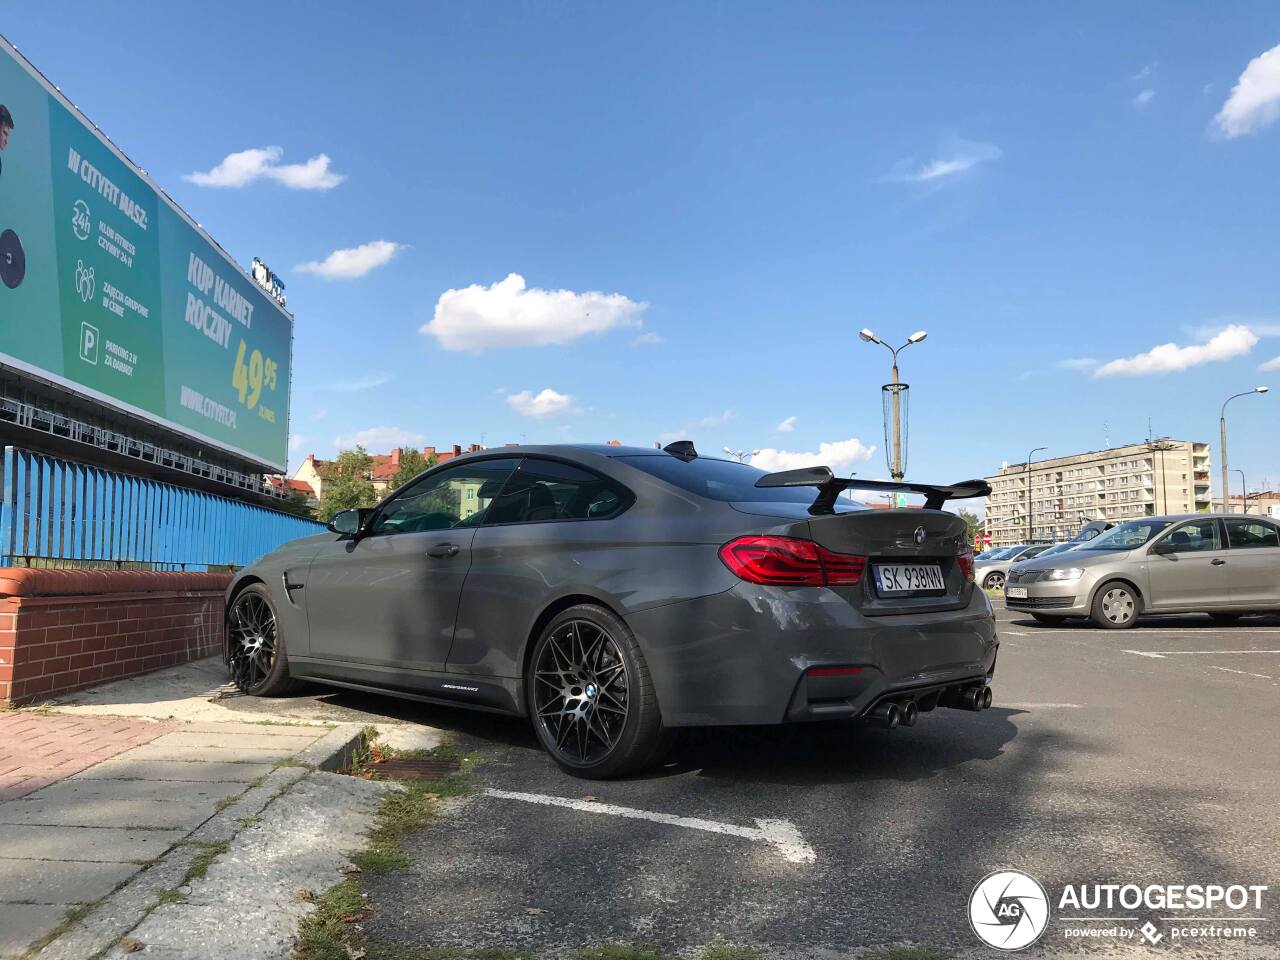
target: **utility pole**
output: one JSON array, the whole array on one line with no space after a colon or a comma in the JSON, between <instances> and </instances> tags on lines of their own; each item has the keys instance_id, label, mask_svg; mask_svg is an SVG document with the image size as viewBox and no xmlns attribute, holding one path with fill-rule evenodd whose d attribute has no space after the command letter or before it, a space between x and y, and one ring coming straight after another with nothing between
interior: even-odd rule
<instances>
[{"instance_id":1,"label":"utility pole","mask_svg":"<svg viewBox=\"0 0 1280 960\"><path fill-rule=\"evenodd\" d=\"M909 336L905 343L895 348L884 342L869 329L863 327L858 336L865 342L882 345L892 353L892 382L881 389L891 394L892 415L890 472L893 480L902 480L904 476L902 448L901 394L909 387L899 381L898 354L908 346L924 341L928 334L924 331L918 331Z\"/></svg>"},{"instance_id":2,"label":"utility pole","mask_svg":"<svg viewBox=\"0 0 1280 960\"><path fill-rule=\"evenodd\" d=\"M1222 508L1223 514L1229 512L1229 498L1227 438L1225 413L1227 405L1234 399L1255 394L1266 394L1269 390L1268 386L1259 386L1251 390L1228 397L1222 406L1220 416L1220 436L1222 491Z\"/></svg>"},{"instance_id":3,"label":"utility pole","mask_svg":"<svg viewBox=\"0 0 1280 960\"><path fill-rule=\"evenodd\" d=\"M1031 511L1032 507L1031 488L1031 459L1036 452L1047 450L1047 447L1040 446L1034 449L1028 454L1025 467L1026 501L1026 525L1027 533L1026 542L1030 544L1032 537L1032 526Z\"/></svg>"}]
</instances>

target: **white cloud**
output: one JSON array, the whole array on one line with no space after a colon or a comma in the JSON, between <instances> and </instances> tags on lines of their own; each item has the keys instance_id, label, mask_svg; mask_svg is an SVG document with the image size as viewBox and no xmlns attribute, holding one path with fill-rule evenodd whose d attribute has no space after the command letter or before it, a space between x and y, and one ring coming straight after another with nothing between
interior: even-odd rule
<instances>
[{"instance_id":1,"label":"white cloud","mask_svg":"<svg viewBox=\"0 0 1280 960\"><path fill-rule=\"evenodd\" d=\"M700 431L724 426L734 420L735 416L733 409L726 409L722 413L710 415L686 424L677 430L669 431L659 434L658 441L664 444L678 440L692 439L696 433Z\"/></svg>"},{"instance_id":2,"label":"white cloud","mask_svg":"<svg viewBox=\"0 0 1280 960\"><path fill-rule=\"evenodd\" d=\"M818 452L796 452L767 448L762 449L751 457L751 465L770 472L811 466L828 465L837 476L846 473L850 467L871 458L876 450L875 445L864 445L857 437L845 440L819 443Z\"/></svg>"},{"instance_id":3,"label":"white cloud","mask_svg":"<svg viewBox=\"0 0 1280 960\"><path fill-rule=\"evenodd\" d=\"M1079 358L1069 358L1057 361L1056 366L1061 369L1078 371L1091 369L1097 366L1099 362L1095 358L1089 357L1081 357Z\"/></svg>"},{"instance_id":4,"label":"white cloud","mask_svg":"<svg viewBox=\"0 0 1280 960\"><path fill-rule=\"evenodd\" d=\"M796 416L789 416L780 422L775 428L775 432L789 433L794 431L797 418Z\"/></svg>"},{"instance_id":5,"label":"white cloud","mask_svg":"<svg viewBox=\"0 0 1280 960\"><path fill-rule=\"evenodd\" d=\"M195 172L185 175L183 179L200 186L219 188L239 188L261 179L273 180L291 189L310 190L329 190L343 182L347 177L330 171L330 158L325 154L320 154L301 164L280 164L284 152L278 145L262 148L249 149L227 155L218 165L206 172Z\"/></svg>"},{"instance_id":6,"label":"white cloud","mask_svg":"<svg viewBox=\"0 0 1280 960\"><path fill-rule=\"evenodd\" d=\"M420 328L421 333L434 336L444 349L477 353L490 348L564 344L588 334L603 332L615 327L637 327L647 303L633 301L621 294L528 288L522 275L511 273L503 280L488 286L474 284L462 289L450 289L441 294L436 305L433 320Z\"/></svg>"},{"instance_id":7,"label":"white cloud","mask_svg":"<svg viewBox=\"0 0 1280 960\"><path fill-rule=\"evenodd\" d=\"M358 431L352 435L336 437L334 441L335 446L340 450L361 446L371 453L382 453L398 447L417 447L425 443L425 435L397 427L377 426Z\"/></svg>"},{"instance_id":8,"label":"white cloud","mask_svg":"<svg viewBox=\"0 0 1280 960\"><path fill-rule=\"evenodd\" d=\"M966 141L955 141L946 151L946 155L924 162L915 157L906 158L898 162L884 179L891 182L912 183L923 183L952 177L964 173L985 162L996 160L1002 157L1002 151L994 144Z\"/></svg>"},{"instance_id":9,"label":"white cloud","mask_svg":"<svg viewBox=\"0 0 1280 960\"><path fill-rule=\"evenodd\" d=\"M1147 88L1142 90L1132 98L1132 104L1136 107L1140 108L1145 106L1153 99L1156 94L1155 89Z\"/></svg>"},{"instance_id":10,"label":"white cloud","mask_svg":"<svg viewBox=\"0 0 1280 960\"><path fill-rule=\"evenodd\" d=\"M1207 363L1223 360L1248 353L1258 341L1258 336L1245 325L1231 324L1203 344L1182 347L1172 343L1161 344L1147 352L1130 357L1113 360L1103 364L1094 371L1094 378L1118 375L1140 376L1176 372Z\"/></svg>"},{"instance_id":11,"label":"white cloud","mask_svg":"<svg viewBox=\"0 0 1280 960\"><path fill-rule=\"evenodd\" d=\"M1274 358L1261 364L1258 369L1265 372L1280 371L1280 355Z\"/></svg>"},{"instance_id":12,"label":"white cloud","mask_svg":"<svg viewBox=\"0 0 1280 960\"><path fill-rule=\"evenodd\" d=\"M631 346L641 346L656 345L665 342L665 338L651 331L647 331L632 339Z\"/></svg>"},{"instance_id":13,"label":"white cloud","mask_svg":"<svg viewBox=\"0 0 1280 960\"><path fill-rule=\"evenodd\" d=\"M1129 78L1132 81L1139 81L1145 79L1153 74L1156 64L1152 63L1146 65Z\"/></svg>"},{"instance_id":14,"label":"white cloud","mask_svg":"<svg viewBox=\"0 0 1280 960\"><path fill-rule=\"evenodd\" d=\"M546 388L534 395L529 389L507 396L506 401L511 408L521 415L538 418L545 418L575 412L576 408L573 396L559 393L551 388Z\"/></svg>"},{"instance_id":15,"label":"white cloud","mask_svg":"<svg viewBox=\"0 0 1280 960\"><path fill-rule=\"evenodd\" d=\"M288 452L293 453L301 449L302 446L308 439L305 435L291 434L288 440Z\"/></svg>"},{"instance_id":16,"label":"white cloud","mask_svg":"<svg viewBox=\"0 0 1280 960\"><path fill-rule=\"evenodd\" d=\"M1256 132L1271 124L1280 116L1280 43L1249 62L1214 120L1220 133L1228 139Z\"/></svg>"},{"instance_id":17,"label":"white cloud","mask_svg":"<svg viewBox=\"0 0 1280 960\"><path fill-rule=\"evenodd\" d=\"M309 261L298 265L294 268L297 272L314 274L327 279L356 279L364 276L374 269L387 263L398 253L405 249L405 245L384 240L376 240L356 247L335 250L321 261Z\"/></svg>"},{"instance_id":18,"label":"white cloud","mask_svg":"<svg viewBox=\"0 0 1280 960\"><path fill-rule=\"evenodd\" d=\"M337 392L359 392L375 388L391 382L393 375L386 372L375 372L365 375L343 380L335 381L327 385L327 389Z\"/></svg>"}]
</instances>

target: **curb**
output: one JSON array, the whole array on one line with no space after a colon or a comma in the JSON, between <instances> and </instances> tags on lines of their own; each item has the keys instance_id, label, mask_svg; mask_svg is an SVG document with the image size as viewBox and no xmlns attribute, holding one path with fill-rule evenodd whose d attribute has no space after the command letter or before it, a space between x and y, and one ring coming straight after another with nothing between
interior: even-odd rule
<instances>
[{"instance_id":1,"label":"curb","mask_svg":"<svg viewBox=\"0 0 1280 960\"><path fill-rule=\"evenodd\" d=\"M343 723L246 790L234 802L216 812L158 858L96 904L64 932L33 956L42 960L81 960L106 952L160 904L162 895L182 885L193 862L213 844L227 844L245 828L240 821L259 816L266 808L316 771L335 771L349 765L354 752L365 744L363 726Z\"/></svg>"}]
</instances>

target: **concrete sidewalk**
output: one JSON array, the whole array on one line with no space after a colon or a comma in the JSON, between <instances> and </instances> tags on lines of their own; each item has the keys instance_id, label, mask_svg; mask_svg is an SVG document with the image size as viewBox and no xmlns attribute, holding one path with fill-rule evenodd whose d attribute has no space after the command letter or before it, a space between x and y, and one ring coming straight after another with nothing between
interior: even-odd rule
<instances>
[{"instance_id":1,"label":"concrete sidewalk","mask_svg":"<svg viewBox=\"0 0 1280 960\"><path fill-rule=\"evenodd\" d=\"M298 885L321 890L339 881L344 851L355 848L387 787L322 772L342 766L362 739L363 723L319 723L312 708L286 700L253 702L269 709L247 713L222 705L238 696L225 683L225 670L215 661L202 661L80 693L61 703L0 714L0 911L0 957L82 958L120 949L121 938L146 932L147 956L288 957L299 916L311 907L294 896ZM256 918L252 927L197 935L191 931L211 922L210 912L226 901L218 887L237 887L238 910ZM422 749L440 743L437 730L380 724L380 736ZM213 940L225 940L225 950L212 950Z\"/></svg>"}]
</instances>

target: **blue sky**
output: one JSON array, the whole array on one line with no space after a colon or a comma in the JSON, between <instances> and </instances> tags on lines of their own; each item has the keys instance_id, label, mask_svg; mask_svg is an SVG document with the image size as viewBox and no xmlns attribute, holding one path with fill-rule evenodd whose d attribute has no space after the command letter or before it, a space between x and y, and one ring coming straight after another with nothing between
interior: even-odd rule
<instances>
[{"instance_id":1,"label":"blue sky","mask_svg":"<svg viewBox=\"0 0 1280 960\"><path fill-rule=\"evenodd\" d=\"M39 7L6 3L5 35L243 263L258 254L286 279L295 325L291 459L334 453L337 440L365 436L372 445L623 440L637 445L689 435L703 448L768 448L767 466L815 452L863 476L885 475L878 385L888 378L888 352L856 340L861 326L898 341L923 328L930 339L902 354L903 375L912 385L909 476L943 482L986 473L1040 445L1059 456L1157 434L1213 442L1217 483L1217 410L1225 396L1265 382L1277 391L1231 404L1232 466L1280 486L1280 370L1258 370L1280 353L1276 226L1280 219L1280 20L1274 4L963 5L743 4L307 4L305 15L271 17L260 4L99 5L50 1Z\"/></svg>"}]
</instances>

